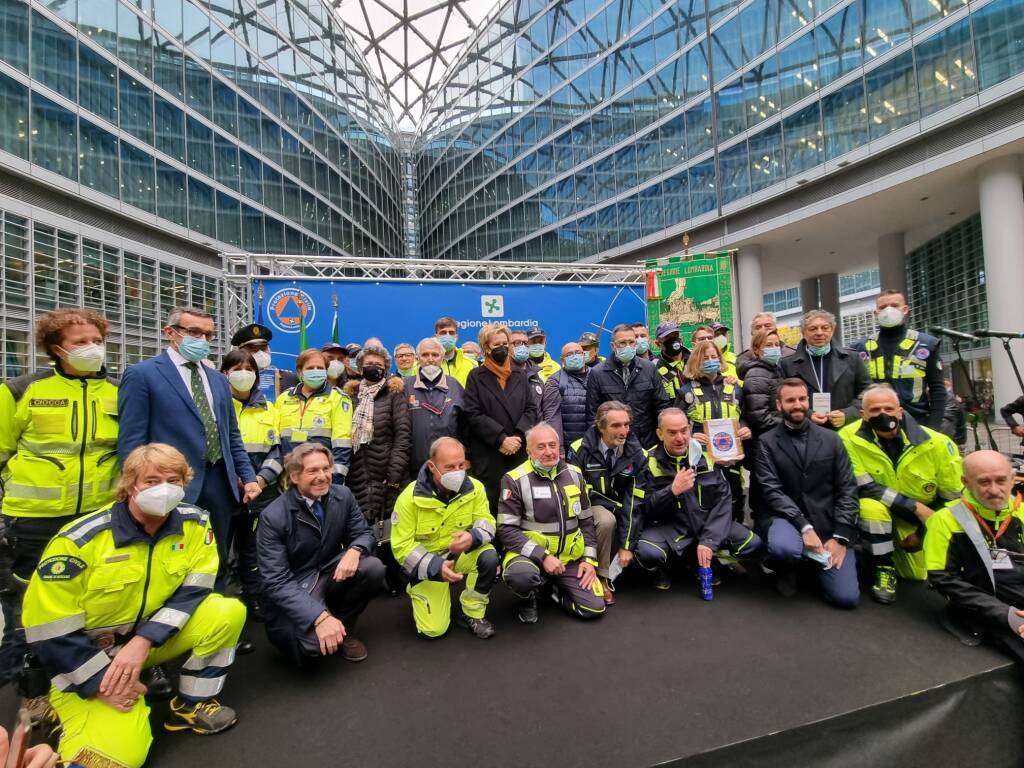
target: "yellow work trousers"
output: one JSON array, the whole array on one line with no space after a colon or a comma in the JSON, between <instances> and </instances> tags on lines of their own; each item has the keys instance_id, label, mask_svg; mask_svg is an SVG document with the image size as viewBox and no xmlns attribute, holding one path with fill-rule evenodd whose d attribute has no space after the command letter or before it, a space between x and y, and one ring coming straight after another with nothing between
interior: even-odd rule
<instances>
[{"instance_id":1,"label":"yellow work trousers","mask_svg":"<svg viewBox=\"0 0 1024 768\"><path fill-rule=\"evenodd\" d=\"M130 712L121 712L96 698L84 699L72 692L62 692L53 687L50 693L50 700L62 723L63 731L58 751L63 761L72 762L87 768L138 768L145 762L152 740L149 721L150 711L144 697L140 697ZM229 667L245 621L246 609L240 601L212 593L202 601L182 629L161 646L152 649L145 663L146 668L165 662L189 652L193 654L182 669L181 686L183 693L187 677L193 685L219 687L223 684L223 674L215 678L195 677L186 672Z\"/></svg>"},{"instance_id":2,"label":"yellow work trousers","mask_svg":"<svg viewBox=\"0 0 1024 768\"><path fill-rule=\"evenodd\" d=\"M466 617L483 619L489 600L489 591L493 584L498 557L492 544L485 544L459 556L453 566L453 570L466 575L465 588L460 596L460 602ZM412 601L413 615L417 631L428 637L439 637L445 634L450 626L452 583L428 580L408 585L406 590ZM489 552L484 558L492 562L490 583L486 588L488 593L482 593L476 590L480 573L479 558Z\"/></svg>"}]
</instances>

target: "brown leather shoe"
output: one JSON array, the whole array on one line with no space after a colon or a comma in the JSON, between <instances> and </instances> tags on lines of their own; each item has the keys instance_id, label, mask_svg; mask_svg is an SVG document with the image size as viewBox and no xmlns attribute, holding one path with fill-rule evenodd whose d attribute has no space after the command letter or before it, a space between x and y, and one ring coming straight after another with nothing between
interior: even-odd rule
<instances>
[{"instance_id":1,"label":"brown leather shoe","mask_svg":"<svg viewBox=\"0 0 1024 768\"><path fill-rule=\"evenodd\" d=\"M348 634L343 640L341 648L342 656L346 661L355 662L359 662L365 660L368 655L367 649L364 643Z\"/></svg>"}]
</instances>

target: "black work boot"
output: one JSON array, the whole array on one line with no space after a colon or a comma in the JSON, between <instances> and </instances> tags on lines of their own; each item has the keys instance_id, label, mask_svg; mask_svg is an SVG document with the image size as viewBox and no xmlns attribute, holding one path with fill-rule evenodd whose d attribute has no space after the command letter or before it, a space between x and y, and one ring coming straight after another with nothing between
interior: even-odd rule
<instances>
[{"instance_id":1,"label":"black work boot","mask_svg":"<svg viewBox=\"0 0 1024 768\"><path fill-rule=\"evenodd\" d=\"M519 603L517 615L519 620L524 623L529 624L537 623L539 617L536 593L532 594Z\"/></svg>"}]
</instances>

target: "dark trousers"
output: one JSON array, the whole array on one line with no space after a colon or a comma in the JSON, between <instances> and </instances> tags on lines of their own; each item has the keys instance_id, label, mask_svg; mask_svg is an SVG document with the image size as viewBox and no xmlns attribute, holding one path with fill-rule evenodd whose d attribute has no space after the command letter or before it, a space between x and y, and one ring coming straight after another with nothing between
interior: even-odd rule
<instances>
[{"instance_id":1,"label":"dark trousers","mask_svg":"<svg viewBox=\"0 0 1024 768\"><path fill-rule=\"evenodd\" d=\"M825 599L837 607L848 608L855 607L859 601L859 587L856 569L856 558L854 548L849 546L841 568L822 569L816 564L820 586ZM767 559L779 561L798 561L804 558L803 551L803 541L801 535L791 523L781 518L776 518L771 521L766 537Z\"/></svg>"},{"instance_id":2,"label":"dark trousers","mask_svg":"<svg viewBox=\"0 0 1024 768\"><path fill-rule=\"evenodd\" d=\"M4 538L0 548L0 558L2 569L0 576L0 599L5 623L0 651L0 685L10 682L21 668L27 648L21 626L21 605L27 585L48 543L62 527L78 517L72 516L38 518L3 516Z\"/></svg>"},{"instance_id":3,"label":"dark trousers","mask_svg":"<svg viewBox=\"0 0 1024 768\"><path fill-rule=\"evenodd\" d=\"M195 504L209 513L220 562L214 591L223 593L226 586L229 556L239 504L235 497L231 484L234 480L228 478L225 462L222 459L211 465L207 465L202 487Z\"/></svg>"},{"instance_id":4,"label":"dark trousers","mask_svg":"<svg viewBox=\"0 0 1024 768\"><path fill-rule=\"evenodd\" d=\"M357 571L352 577L340 582L333 581L333 570L322 575L312 594L322 600L331 614L342 622L348 635L354 632L359 617L372 599L384 589L385 566L378 558L371 556L364 556L360 561ZM301 653L308 656L320 656L320 645L314 629L310 627L308 631L296 633L296 638Z\"/></svg>"}]
</instances>

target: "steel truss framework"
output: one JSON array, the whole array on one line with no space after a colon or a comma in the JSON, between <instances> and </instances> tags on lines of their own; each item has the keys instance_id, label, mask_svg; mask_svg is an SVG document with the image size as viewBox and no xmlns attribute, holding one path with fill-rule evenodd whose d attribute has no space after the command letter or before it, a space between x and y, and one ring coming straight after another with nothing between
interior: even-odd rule
<instances>
[{"instance_id":1,"label":"steel truss framework","mask_svg":"<svg viewBox=\"0 0 1024 768\"><path fill-rule=\"evenodd\" d=\"M224 253L224 333L253 318L252 283L260 279L283 278L323 281L380 281L474 283L531 283L564 282L591 284L637 284L645 282L645 273L642 267L629 265L574 264L526 262L411 260L405 259L330 257L313 258L299 255L257 255L241 253Z\"/></svg>"}]
</instances>

